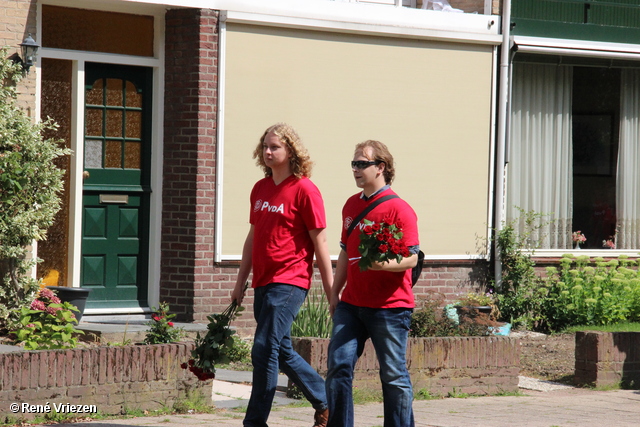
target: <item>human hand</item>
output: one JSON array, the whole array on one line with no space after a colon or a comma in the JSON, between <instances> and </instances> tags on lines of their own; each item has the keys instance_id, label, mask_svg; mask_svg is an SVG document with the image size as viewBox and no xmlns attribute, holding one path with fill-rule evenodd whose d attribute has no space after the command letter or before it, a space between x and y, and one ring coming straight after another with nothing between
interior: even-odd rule
<instances>
[{"instance_id":1,"label":"human hand","mask_svg":"<svg viewBox=\"0 0 640 427\"><path fill-rule=\"evenodd\" d=\"M239 283L237 283L231 295L231 301L234 302L234 301L240 306L241 306L244 298L246 287Z\"/></svg>"},{"instance_id":2,"label":"human hand","mask_svg":"<svg viewBox=\"0 0 640 427\"><path fill-rule=\"evenodd\" d=\"M331 295L331 297L329 301L329 311L332 318L333 316L338 303L340 302L340 298L339 295Z\"/></svg>"}]
</instances>

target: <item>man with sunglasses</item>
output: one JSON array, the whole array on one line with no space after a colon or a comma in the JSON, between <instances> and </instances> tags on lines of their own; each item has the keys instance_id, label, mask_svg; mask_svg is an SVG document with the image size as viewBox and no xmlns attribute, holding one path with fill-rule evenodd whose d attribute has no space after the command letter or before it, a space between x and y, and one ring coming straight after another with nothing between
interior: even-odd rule
<instances>
[{"instance_id":1,"label":"man with sunglasses","mask_svg":"<svg viewBox=\"0 0 640 427\"><path fill-rule=\"evenodd\" d=\"M331 294L330 308L333 319L333 331L328 353L328 370L326 385L329 407L328 427L354 427L352 388L354 367L358 358L362 353L366 340L371 339L379 361L384 400L384 427L414 427L414 419L412 407L413 393L410 377L406 365L406 347L414 301L412 286L411 270L417 263L419 244L416 213L406 202L398 197L388 199L371 209L361 220L357 219L366 208L385 196L396 195L390 187L395 175L393 158L386 146L378 141L369 140L357 145L351 166L356 185L363 191L349 198L343 208L342 217L341 251L337 263ZM404 257L401 261L375 262L366 271L361 271L358 262L360 255L358 248L365 219L376 223L387 222L402 225L403 239L409 248L410 256Z\"/></svg>"}]
</instances>

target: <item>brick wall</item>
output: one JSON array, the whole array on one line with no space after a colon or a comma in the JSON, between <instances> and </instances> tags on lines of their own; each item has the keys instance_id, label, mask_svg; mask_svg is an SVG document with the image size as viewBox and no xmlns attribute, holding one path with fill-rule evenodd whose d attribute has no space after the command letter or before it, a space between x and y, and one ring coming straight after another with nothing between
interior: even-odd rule
<instances>
[{"instance_id":1,"label":"brick wall","mask_svg":"<svg viewBox=\"0 0 640 427\"><path fill-rule=\"evenodd\" d=\"M92 405L102 414L121 414L127 409L152 410L167 406L171 407L176 400L186 398L188 393L199 390L207 402L211 403L211 381L200 382L188 371L180 368L180 364L187 361L194 343L108 347L97 347L89 349L79 349L0 353L0 403L0 418L11 417L29 419L44 413L13 413L8 406L12 403L26 403L32 405Z\"/></svg>"},{"instance_id":2,"label":"brick wall","mask_svg":"<svg viewBox=\"0 0 640 427\"><path fill-rule=\"evenodd\" d=\"M180 320L206 321L206 316L222 306L221 297L228 297L230 291L220 287L226 277L219 267L213 265L214 248L215 168L217 114L218 12L210 10L179 9L168 11L166 17L164 159L163 184L162 254L161 271L160 299L169 303L172 310L180 315Z\"/></svg>"},{"instance_id":3,"label":"brick wall","mask_svg":"<svg viewBox=\"0 0 640 427\"><path fill-rule=\"evenodd\" d=\"M517 338L497 337L447 337L413 338L408 341L407 352L407 365L411 376L414 392L423 389L434 395L446 395L450 393L466 393L476 395L493 394L518 391L518 378L520 370L520 343ZM379 367L373 346L368 340L364 351L356 365L354 375L354 385L361 388L382 389L379 377ZM294 339L294 349L325 378L327 371L328 339L310 338Z\"/></svg>"},{"instance_id":4,"label":"brick wall","mask_svg":"<svg viewBox=\"0 0 640 427\"><path fill-rule=\"evenodd\" d=\"M606 386L615 386L619 384L636 388L640 385L640 332L604 332L587 331L576 333L575 366L575 380L577 384L601 387Z\"/></svg>"},{"instance_id":5,"label":"brick wall","mask_svg":"<svg viewBox=\"0 0 640 427\"><path fill-rule=\"evenodd\" d=\"M30 33L36 42L41 45L36 29L36 20L37 4L35 0L11 0L3 2L0 8L0 46L9 48L8 55L21 54L19 45ZM18 105L26 110L30 117L34 117L35 113L35 101L36 68L35 66L30 69L29 74L25 75L17 87L18 97Z\"/></svg>"}]
</instances>

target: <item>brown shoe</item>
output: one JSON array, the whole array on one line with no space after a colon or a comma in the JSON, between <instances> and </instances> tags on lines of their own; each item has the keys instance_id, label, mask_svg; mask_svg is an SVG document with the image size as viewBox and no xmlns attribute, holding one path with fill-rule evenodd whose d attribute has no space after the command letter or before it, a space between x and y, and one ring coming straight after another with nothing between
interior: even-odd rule
<instances>
[{"instance_id":1,"label":"brown shoe","mask_svg":"<svg viewBox=\"0 0 640 427\"><path fill-rule=\"evenodd\" d=\"M329 412L327 408L323 410L318 410L315 412L314 419L315 421L313 427L326 427L327 425Z\"/></svg>"}]
</instances>

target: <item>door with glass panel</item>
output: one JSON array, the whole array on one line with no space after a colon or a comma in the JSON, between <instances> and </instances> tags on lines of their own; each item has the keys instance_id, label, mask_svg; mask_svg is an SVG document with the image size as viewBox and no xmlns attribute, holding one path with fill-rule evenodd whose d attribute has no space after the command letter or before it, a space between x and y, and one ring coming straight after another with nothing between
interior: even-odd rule
<instances>
[{"instance_id":1,"label":"door with glass panel","mask_svg":"<svg viewBox=\"0 0 640 427\"><path fill-rule=\"evenodd\" d=\"M87 308L126 308L147 306L147 284L150 178L150 121L152 74L149 68L87 63L85 71L85 105L83 207L81 286L92 289L87 304Z\"/></svg>"}]
</instances>

